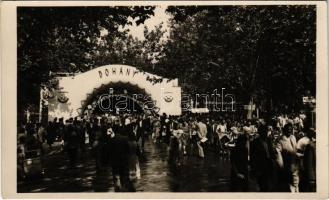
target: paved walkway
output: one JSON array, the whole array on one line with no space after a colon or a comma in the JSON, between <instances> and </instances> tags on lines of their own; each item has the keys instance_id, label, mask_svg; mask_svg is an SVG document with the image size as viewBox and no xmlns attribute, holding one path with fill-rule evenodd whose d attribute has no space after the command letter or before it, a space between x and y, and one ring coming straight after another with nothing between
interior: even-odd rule
<instances>
[{"instance_id":1,"label":"paved walkway","mask_svg":"<svg viewBox=\"0 0 329 200\"><path fill-rule=\"evenodd\" d=\"M182 164L179 168L170 166L167 161L168 157L168 147L164 144L155 144L148 140L145 145L145 149L144 158L140 164L141 170L141 179L136 181L135 185L137 192L229 192L230 170L230 161L222 158L210 152L204 160L200 159L195 156L188 156L184 157ZM79 160L79 164L77 169L68 169L68 160L65 152L57 153L43 157L43 163L45 170L45 176L41 179L36 179L18 182L18 192L114 192L112 181L112 177L109 168L104 168L97 172L95 168L95 164L90 154L90 148Z\"/></svg>"}]
</instances>

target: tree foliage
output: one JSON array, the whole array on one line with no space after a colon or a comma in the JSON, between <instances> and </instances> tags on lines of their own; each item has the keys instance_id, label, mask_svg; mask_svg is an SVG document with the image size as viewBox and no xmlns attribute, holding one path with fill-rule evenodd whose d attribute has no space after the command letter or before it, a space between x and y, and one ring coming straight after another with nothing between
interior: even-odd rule
<instances>
[{"instance_id":1,"label":"tree foliage","mask_svg":"<svg viewBox=\"0 0 329 200\"><path fill-rule=\"evenodd\" d=\"M109 35L102 37L100 43L90 56L95 62L95 66L100 66L108 64L125 64L137 67L139 69L142 71L147 71L151 72L153 69L154 63L157 63L163 54L163 47L164 43L162 40L165 30L162 29L162 24L157 25L159 26L155 26L154 30L150 30L146 25L143 32L145 39L140 39L131 35L127 35L124 37L111 38Z\"/></svg>"},{"instance_id":2,"label":"tree foliage","mask_svg":"<svg viewBox=\"0 0 329 200\"><path fill-rule=\"evenodd\" d=\"M47 81L49 77L49 71L71 72L86 71L92 68L108 64L126 64L138 67L141 70L154 73L169 78L178 78L184 91L188 93L206 93L211 92L215 89L225 88L236 96L237 102L248 103L252 100L259 105L267 107L278 107L283 104L296 107L302 96L309 91L311 95L315 95L315 87L316 7L303 5L283 6L171 6L166 9L167 13L171 15L169 33L169 37L164 39L165 30L162 23L152 30L145 26L144 33L145 40L141 40L128 34L131 23L141 24L154 14L154 7L150 6L142 7L87 7L18 8L18 95L19 105L25 105L30 102L37 102L40 84ZM157 82L162 80L149 80Z\"/></svg>"},{"instance_id":3,"label":"tree foliage","mask_svg":"<svg viewBox=\"0 0 329 200\"><path fill-rule=\"evenodd\" d=\"M38 94L40 84L48 80L50 71L57 72L70 72L85 71L97 66L98 61L94 59L93 55L96 55L101 47L100 42L102 34L107 31L107 40L114 42L118 39L122 39L126 37L128 31L119 31L124 27L133 23L142 24L145 20L154 15L154 6L132 7L124 7L119 7L27 7L19 7L17 11L18 41L18 59L17 63L18 71L18 107L25 107L30 103L35 103L39 97Z\"/></svg>"},{"instance_id":4,"label":"tree foliage","mask_svg":"<svg viewBox=\"0 0 329 200\"><path fill-rule=\"evenodd\" d=\"M208 89L225 87L234 93L240 101L247 103L252 99L260 104L273 102L278 105L283 104L292 105L300 101L302 95L309 90L314 96L315 90L315 22L316 17L315 6L185 6L181 7L170 7L166 10L173 15L170 38L165 49L164 66L169 76L181 77L188 90L203 92Z\"/></svg>"}]
</instances>

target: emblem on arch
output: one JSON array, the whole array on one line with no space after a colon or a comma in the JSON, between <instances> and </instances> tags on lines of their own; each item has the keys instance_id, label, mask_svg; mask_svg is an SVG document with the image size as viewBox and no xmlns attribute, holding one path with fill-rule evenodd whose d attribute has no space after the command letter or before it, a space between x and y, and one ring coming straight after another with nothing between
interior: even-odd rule
<instances>
[{"instance_id":1,"label":"emblem on arch","mask_svg":"<svg viewBox=\"0 0 329 200\"><path fill-rule=\"evenodd\" d=\"M67 103L68 101L70 99L63 94L59 94L58 99L59 102L62 103Z\"/></svg>"},{"instance_id":2,"label":"emblem on arch","mask_svg":"<svg viewBox=\"0 0 329 200\"><path fill-rule=\"evenodd\" d=\"M164 98L165 102L169 103L173 101L174 98L173 97L171 92L167 92L165 93L164 94Z\"/></svg>"}]
</instances>

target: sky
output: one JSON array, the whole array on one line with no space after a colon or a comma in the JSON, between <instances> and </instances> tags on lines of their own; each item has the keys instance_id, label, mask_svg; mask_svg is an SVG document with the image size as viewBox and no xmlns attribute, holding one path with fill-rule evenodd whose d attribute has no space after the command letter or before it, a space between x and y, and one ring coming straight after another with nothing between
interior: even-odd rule
<instances>
[{"instance_id":1,"label":"sky","mask_svg":"<svg viewBox=\"0 0 329 200\"><path fill-rule=\"evenodd\" d=\"M128 27L130 29L129 33L133 36L138 38L141 40L145 39L143 34L144 26L146 26L150 29L148 30L154 30L155 26L159 25L162 21L163 23L163 29L169 30L168 29L168 21L170 17L170 15L165 12L166 8L166 6L157 6L154 11L154 16L152 16L143 23L145 24L140 24L138 27L134 22L133 25ZM167 31L164 36L164 38L168 36L169 34L169 32Z\"/></svg>"}]
</instances>

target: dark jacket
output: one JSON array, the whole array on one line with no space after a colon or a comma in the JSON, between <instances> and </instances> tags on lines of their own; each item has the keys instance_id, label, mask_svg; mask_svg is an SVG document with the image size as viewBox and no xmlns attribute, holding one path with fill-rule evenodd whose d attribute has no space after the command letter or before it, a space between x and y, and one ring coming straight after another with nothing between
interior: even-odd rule
<instances>
[{"instance_id":1,"label":"dark jacket","mask_svg":"<svg viewBox=\"0 0 329 200\"><path fill-rule=\"evenodd\" d=\"M115 134L115 136L113 138L109 139L109 148L110 158L110 162L113 168L119 168L128 167L129 161L129 156L130 152L128 138L127 136L124 136L120 134Z\"/></svg>"},{"instance_id":2,"label":"dark jacket","mask_svg":"<svg viewBox=\"0 0 329 200\"><path fill-rule=\"evenodd\" d=\"M315 142L311 142L311 143L307 145L305 149L303 163L305 172L306 180L311 181L315 181L316 179L316 153Z\"/></svg>"},{"instance_id":3,"label":"dark jacket","mask_svg":"<svg viewBox=\"0 0 329 200\"><path fill-rule=\"evenodd\" d=\"M136 126L137 126L137 130L136 139L137 140L140 138L144 138L145 129L144 122L142 121L137 121ZM140 124L141 122L142 124L142 125Z\"/></svg>"},{"instance_id":4,"label":"dark jacket","mask_svg":"<svg viewBox=\"0 0 329 200\"><path fill-rule=\"evenodd\" d=\"M273 169L272 165L274 160L275 156L274 150L272 146L272 143L269 138L263 139L259 137L252 141L252 142L250 146L250 153L251 165L252 171L258 175L264 174L267 173L271 173Z\"/></svg>"}]
</instances>

